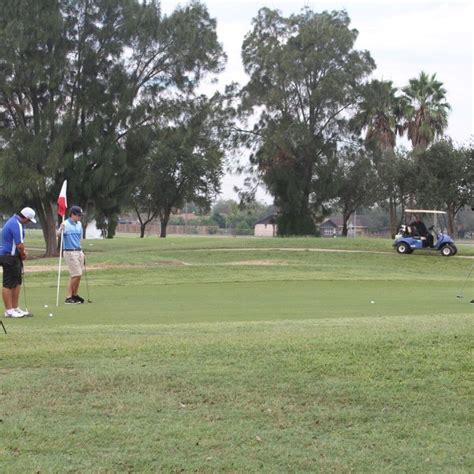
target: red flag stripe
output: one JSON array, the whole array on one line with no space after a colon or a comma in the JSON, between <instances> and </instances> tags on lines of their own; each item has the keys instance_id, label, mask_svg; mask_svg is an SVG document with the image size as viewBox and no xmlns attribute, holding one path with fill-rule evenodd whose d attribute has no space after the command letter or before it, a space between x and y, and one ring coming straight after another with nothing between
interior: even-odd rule
<instances>
[{"instance_id":1,"label":"red flag stripe","mask_svg":"<svg viewBox=\"0 0 474 474\"><path fill-rule=\"evenodd\" d=\"M57 212L60 216L64 217L66 215L67 203L66 188L67 190L67 182L66 179L63 183L57 202Z\"/></svg>"}]
</instances>

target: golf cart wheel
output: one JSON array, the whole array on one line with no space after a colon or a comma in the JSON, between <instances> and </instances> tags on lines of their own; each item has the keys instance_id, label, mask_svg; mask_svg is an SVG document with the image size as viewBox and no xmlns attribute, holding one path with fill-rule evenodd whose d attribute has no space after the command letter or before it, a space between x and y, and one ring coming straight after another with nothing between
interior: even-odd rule
<instances>
[{"instance_id":1,"label":"golf cart wheel","mask_svg":"<svg viewBox=\"0 0 474 474\"><path fill-rule=\"evenodd\" d=\"M407 254L411 253L411 249L409 245L408 244L404 242L399 242L396 247L396 251L400 254Z\"/></svg>"},{"instance_id":2,"label":"golf cart wheel","mask_svg":"<svg viewBox=\"0 0 474 474\"><path fill-rule=\"evenodd\" d=\"M446 257L453 256L456 252L454 248L450 245L446 245L442 247L441 251L441 255Z\"/></svg>"},{"instance_id":3,"label":"golf cart wheel","mask_svg":"<svg viewBox=\"0 0 474 474\"><path fill-rule=\"evenodd\" d=\"M458 250L456 246L454 245L452 245L454 251L453 256L457 254Z\"/></svg>"}]
</instances>

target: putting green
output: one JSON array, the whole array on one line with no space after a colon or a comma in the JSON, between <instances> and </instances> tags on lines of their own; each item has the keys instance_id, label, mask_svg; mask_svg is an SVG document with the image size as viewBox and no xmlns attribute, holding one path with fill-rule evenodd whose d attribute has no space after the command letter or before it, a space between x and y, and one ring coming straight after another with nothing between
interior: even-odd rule
<instances>
[{"instance_id":1,"label":"putting green","mask_svg":"<svg viewBox=\"0 0 474 474\"><path fill-rule=\"evenodd\" d=\"M447 284L439 282L418 282L413 286L401 281L257 281L253 282L237 282L128 286L100 286L91 288L92 304L66 305L61 301L59 308L55 307L53 291L47 297L41 287L28 290L29 308L35 314L35 318L30 319L25 323L36 325L46 318L48 324L146 324L226 321L289 320L359 317L385 317L411 315L426 315L461 314L471 310L468 294L463 300L455 298L457 285L453 283ZM17 321L22 325L26 321Z\"/></svg>"}]
</instances>

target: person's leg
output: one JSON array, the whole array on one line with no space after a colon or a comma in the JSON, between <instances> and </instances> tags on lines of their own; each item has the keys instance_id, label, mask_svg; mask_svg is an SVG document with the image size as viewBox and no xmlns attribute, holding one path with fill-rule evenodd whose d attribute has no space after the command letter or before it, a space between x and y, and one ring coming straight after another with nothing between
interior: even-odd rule
<instances>
[{"instance_id":1,"label":"person's leg","mask_svg":"<svg viewBox=\"0 0 474 474\"><path fill-rule=\"evenodd\" d=\"M64 252L64 259L68 267L69 272L70 276L67 286L67 292L66 299L70 299L74 294L74 277L75 271L73 257L73 253L69 252Z\"/></svg>"},{"instance_id":2,"label":"person's leg","mask_svg":"<svg viewBox=\"0 0 474 474\"><path fill-rule=\"evenodd\" d=\"M74 252L74 278L72 284L73 285L72 290L73 290L72 297L78 297L78 292L83 271L84 271L84 255L82 251ZM83 302L83 298L79 298L82 302Z\"/></svg>"},{"instance_id":3,"label":"person's leg","mask_svg":"<svg viewBox=\"0 0 474 474\"><path fill-rule=\"evenodd\" d=\"M83 252L65 252L65 259L67 263L70 275L70 277L67 290L68 292L66 300L70 299L77 300L79 286L80 284L83 268ZM79 299L81 303L84 301L81 297ZM79 301L75 301L76 303ZM66 302L70 303L69 301Z\"/></svg>"},{"instance_id":4,"label":"person's leg","mask_svg":"<svg viewBox=\"0 0 474 474\"><path fill-rule=\"evenodd\" d=\"M71 296L77 296L81 278L81 276L75 276L70 278L71 292Z\"/></svg>"},{"instance_id":5,"label":"person's leg","mask_svg":"<svg viewBox=\"0 0 474 474\"><path fill-rule=\"evenodd\" d=\"M72 281L73 277L70 277L68 282L67 289L67 293L66 298L70 298L72 295L72 290L73 292L72 285Z\"/></svg>"},{"instance_id":6,"label":"person's leg","mask_svg":"<svg viewBox=\"0 0 474 474\"><path fill-rule=\"evenodd\" d=\"M5 308L5 310L9 310L13 308L13 304L12 301L13 301L12 294L13 289L3 287L2 290L2 296Z\"/></svg>"},{"instance_id":7,"label":"person's leg","mask_svg":"<svg viewBox=\"0 0 474 474\"><path fill-rule=\"evenodd\" d=\"M19 299L21 287L20 283L19 285L12 289L12 307L14 308L18 308L19 304Z\"/></svg>"},{"instance_id":8,"label":"person's leg","mask_svg":"<svg viewBox=\"0 0 474 474\"><path fill-rule=\"evenodd\" d=\"M19 258L7 256L9 257L3 263L3 268L4 272L3 277L3 286L2 295L6 311L5 313L5 317L21 318L28 314L18 309L17 310L19 300L22 281L22 263Z\"/></svg>"},{"instance_id":9,"label":"person's leg","mask_svg":"<svg viewBox=\"0 0 474 474\"><path fill-rule=\"evenodd\" d=\"M19 258L11 256L2 256L3 276L3 283L2 296L4 304L6 310L10 310L17 307L18 300L20 292L19 291L21 287L21 272L22 266Z\"/></svg>"}]
</instances>

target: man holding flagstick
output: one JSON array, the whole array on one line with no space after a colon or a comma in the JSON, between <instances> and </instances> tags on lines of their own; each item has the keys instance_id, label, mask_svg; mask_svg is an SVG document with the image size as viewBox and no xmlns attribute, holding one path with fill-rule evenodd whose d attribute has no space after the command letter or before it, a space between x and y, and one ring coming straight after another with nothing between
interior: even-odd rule
<instances>
[{"instance_id":1,"label":"man holding flagstick","mask_svg":"<svg viewBox=\"0 0 474 474\"><path fill-rule=\"evenodd\" d=\"M64 259L69 269L70 277L67 289L67 296L65 300L65 304L79 304L84 303L84 299L78 295L79 286L84 268L84 254L81 247L81 242L83 230L81 220L83 213L82 209L78 206L71 206L69 218L63 221L60 226L58 233L63 234L63 247Z\"/></svg>"},{"instance_id":2,"label":"man holding flagstick","mask_svg":"<svg viewBox=\"0 0 474 474\"><path fill-rule=\"evenodd\" d=\"M72 206L70 210L70 214L69 218L65 220L67 205L67 198L66 194L67 186L67 181L64 181L57 203L58 210L58 214L63 218L57 233L58 237L60 236L60 252L58 270L58 275L57 298L56 304L58 307L59 301L59 288L60 280L61 258L63 254L70 273L70 278L67 289L67 296L65 302L67 304L79 304L84 303L84 299L78 295L78 291L83 270L84 270L84 255L81 248L81 242L83 229L80 220L82 218L83 212L79 206Z\"/></svg>"}]
</instances>

